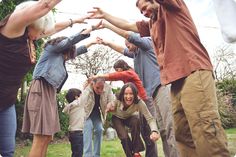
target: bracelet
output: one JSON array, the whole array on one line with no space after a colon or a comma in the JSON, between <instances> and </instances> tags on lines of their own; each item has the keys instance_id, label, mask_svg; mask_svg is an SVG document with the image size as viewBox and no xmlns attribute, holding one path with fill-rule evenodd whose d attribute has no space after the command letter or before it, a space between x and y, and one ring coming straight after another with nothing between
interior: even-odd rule
<instances>
[{"instance_id":1,"label":"bracelet","mask_svg":"<svg viewBox=\"0 0 236 157\"><path fill-rule=\"evenodd\" d=\"M70 20L70 25L68 26L72 27L73 25L73 20L72 19L68 19Z\"/></svg>"}]
</instances>

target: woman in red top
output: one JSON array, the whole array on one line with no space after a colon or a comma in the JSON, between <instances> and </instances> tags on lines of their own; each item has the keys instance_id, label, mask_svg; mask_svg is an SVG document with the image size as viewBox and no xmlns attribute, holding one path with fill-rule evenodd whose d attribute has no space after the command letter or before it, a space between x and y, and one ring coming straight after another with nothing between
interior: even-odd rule
<instances>
[{"instance_id":1,"label":"woman in red top","mask_svg":"<svg viewBox=\"0 0 236 157\"><path fill-rule=\"evenodd\" d=\"M123 60L117 60L113 66L116 72L104 74L93 76L92 79L97 77L101 77L105 78L106 81L123 81L125 83L131 82L134 83L138 90L138 95L141 99L145 101L148 98L145 90L143 86L142 82L139 77L133 69Z\"/></svg>"}]
</instances>

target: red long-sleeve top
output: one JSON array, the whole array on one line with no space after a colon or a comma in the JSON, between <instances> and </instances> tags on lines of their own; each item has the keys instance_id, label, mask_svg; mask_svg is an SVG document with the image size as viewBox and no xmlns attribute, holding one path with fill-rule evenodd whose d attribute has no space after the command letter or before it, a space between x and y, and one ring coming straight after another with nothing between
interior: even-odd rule
<instances>
[{"instance_id":1,"label":"red long-sleeve top","mask_svg":"<svg viewBox=\"0 0 236 157\"><path fill-rule=\"evenodd\" d=\"M131 69L129 70L119 72L115 72L108 74L108 78L105 79L108 81L123 81L124 83L131 82L135 84L138 90L138 94L139 96L142 100L146 100L147 99L147 95L144 87L143 86L142 82L139 77L135 72L135 71Z\"/></svg>"}]
</instances>

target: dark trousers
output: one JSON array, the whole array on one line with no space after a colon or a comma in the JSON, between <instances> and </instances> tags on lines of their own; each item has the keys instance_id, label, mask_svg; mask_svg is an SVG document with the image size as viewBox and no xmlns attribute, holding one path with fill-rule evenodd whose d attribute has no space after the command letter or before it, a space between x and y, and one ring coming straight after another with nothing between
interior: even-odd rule
<instances>
[{"instance_id":1,"label":"dark trousers","mask_svg":"<svg viewBox=\"0 0 236 157\"><path fill-rule=\"evenodd\" d=\"M158 157L158 154L157 147L156 143L151 140L150 138L151 130L144 116L140 112L140 118L141 130L141 134L143 139L145 143L146 148L145 157ZM156 110L154 104L153 106L153 102L151 98L150 98L146 100L145 99L145 104L146 104L149 111L155 119L156 115Z\"/></svg>"},{"instance_id":2,"label":"dark trousers","mask_svg":"<svg viewBox=\"0 0 236 157\"><path fill-rule=\"evenodd\" d=\"M114 128L116 129L117 133L118 136L121 141L122 146L125 153L127 157L132 157L134 153L140 152L144 150L144 146L142 140L140 136L140 122L138 114L137 116L132 116L126 119L121 119L115 116L112 116L112 120ZM131 131L131 140L130 137L128 135L128 130L124 127L127 126Z\"/></svg>"},{"instance_id":3,"label":"dark trousers","mask_svg":"<svg viewBox=\"0 0 236 157\"><path fill-rule=\"evenodd\" d=\"M82 157L83 155L83 131L77 130L79 131L70 131L69 134L69 140L71 144L71 149L72 153L71 157Z\"/></svg>"}]
</instances>

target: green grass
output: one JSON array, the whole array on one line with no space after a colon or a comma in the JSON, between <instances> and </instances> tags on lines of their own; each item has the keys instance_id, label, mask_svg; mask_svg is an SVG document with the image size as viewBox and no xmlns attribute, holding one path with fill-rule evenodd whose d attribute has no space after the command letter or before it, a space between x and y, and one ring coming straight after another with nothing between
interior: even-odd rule
<instances>
[{"instance_id":1,"label":"green grass","mask_svg":"<svg viewBox=\"0 0 236 157\"><path fill-rule=\"evenodd\" d=\"M119 139L115 139L117 140L108 141L104 140L102 143L101 153L101 157L125 157L125 155L124 153L121 145ZM63 142L62 142L51 144L50 144L48 148L47 157L69 157L71 156L70 143L67 141ZM22 147L23 146L17 146L14 157L27 157L28 152L29 154L30 146L26 146ZM158 141L158 147L159 157L164 157L162 150L162 148L161 141ZM140 153L144 155L144 152Z\"/></svg>"},{"instance_id":2,"label":"green grass","mask_svg":"<svg viewBox=\"0 0 236 157\"><path fill-rule=\"evenodd\" d=\"M115 155L118 155L122 157L123 156L125 156L123 152L122 146L121 145L118 139L110 141L103 141L101 151L101 156L104 157L102 156L107 157L118 157Z\"/></svg>"},{"instance_id":3,"label":"green grass","mask_svg":"<svg viewBox=\"0 0 236 157\"><path fill-rule=\"evenodd\" d=\"M236 136L236 128L230 128L232 129L227 129L225 130L227 134L235 134Z\"/></svg>"},{"instance_id":4,"label":"green grass","mask_svg":"<svg viewBox=\"0 0 236 157\"><path fill-rule=\"evenodd\" d=\"M115 139L117 140L108 141L104 140L102 143L101 153L101 157L125 157L125 155L124 153L121 145L119 139ZM70 157L71 155L70 144L67 139L66 141L54 143L49 145L48 151L47 153L47 157ZM236 128L232 129L230 129L226 130L227 136L228 137L229 149L231 153L231 157L235 157L234 156L236 153ZM27 157L28 152L29 154L30 146L17 146L16 151L14 157ZM161 140L160 139L157 143L158 145L158 149L159 157L164 157L164 153L163 155ZM140 154L144 155L144 151Z\"/></svg>"},{"instance_id":5,"label":"green grass","mask_svg":"<svg viewBox=\"0 0 236 157\"><path fill-rule=\"evenodd\" d=\"M125 156L122 149L121 145L118 139L111 141L103 141L102 143L101 156L104 157L121 157ZM70 157L71 155L70 144L67 140L66 142L50 144L48 148L47 157ZM28 152L29 154L30 146L20 147L19 145L17 148L14 156L17 157L27 157Z\"/></svg>"},{"instance_id":6,"label":"green grass","mask_svg":"<svg viewBox=\"0 0 236 157\"><path fill-rule=\"evenodd\" d=\"M228 129L226 130L228 141L228 147L230 151L231 155L231 157L235 157L236 155L236 128L230 128L232 129Z\"/></svg>"}]
</instances>

